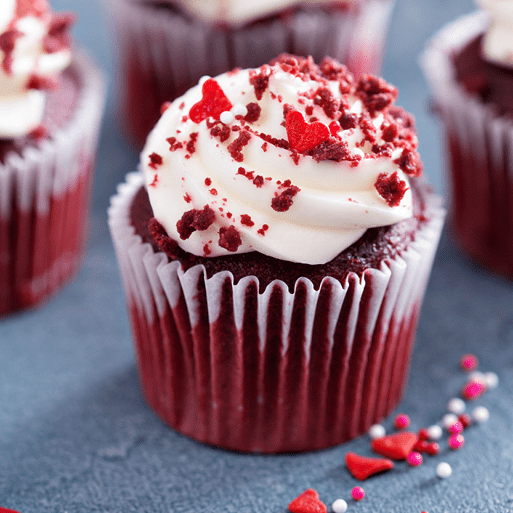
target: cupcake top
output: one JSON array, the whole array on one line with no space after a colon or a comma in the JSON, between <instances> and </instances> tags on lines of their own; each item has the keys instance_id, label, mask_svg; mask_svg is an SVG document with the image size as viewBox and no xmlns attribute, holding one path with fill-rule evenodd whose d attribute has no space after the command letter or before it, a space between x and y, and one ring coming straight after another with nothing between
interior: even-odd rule
<instances>
[{"instance_id":1,"label":"cupcake top","mask_svg":"<svg viewBox=\"0 0 513 513\"><path fill-rule=\"evenodd\" d=\"M513 0L476 0L477 5L487 11L490 22L490 25L483 39L483 54L486 59L497 64L513 68Z\"/></svg>"},{"instance_id":2,"label":"cupcake top","mask_svg":"<svg viewBox=\"0 0 513 513\"><path fill-rule=\"evenodd\" d=\"M5 139L26 135L38 128L43 117L45 102L45 90L58 87L59 73L68 66L71 60L70 44L68 30L74 19L70 14L53 14L46 0L2 0L0 15L0 138Z\"/></svg>"},{"instance_id":3,"label":"cupcake top","mask_svg":"<svg viewBox=\"0 0 513 513\"><path fill-rule=\"evenodd\" d=\"M218 23L223 22L235 25L243 24L253 20L298 4L314 5L319 4L343 4L354 3L360 0L262 0L254 1L232 0L176 0L182 7L182 8L200 18L210 22Z\"/></svg>"},{"instance_id":4,"label":"cupcake top","mask_svg":"<svg viewBox=\"0 0 513 513\"><path fill-rule=\"evenodd\" d=\"M141 163L154 216L182 249L195 255L211 257L255 251L276 258L296 263L321 264L328 262L362 236L368 228L393 224L412 216L412 200L409 177L420 175L422 167L417 151L417 141L411 116L393 104L397 96L397 90L382 79L367 75L355 81L344 65L327 58L318 66L310 59L284 55L269 65L247 70L238 69L215 78L206 78L167 108L149 137L141 156Z\"/></svg>"}]
</instances>

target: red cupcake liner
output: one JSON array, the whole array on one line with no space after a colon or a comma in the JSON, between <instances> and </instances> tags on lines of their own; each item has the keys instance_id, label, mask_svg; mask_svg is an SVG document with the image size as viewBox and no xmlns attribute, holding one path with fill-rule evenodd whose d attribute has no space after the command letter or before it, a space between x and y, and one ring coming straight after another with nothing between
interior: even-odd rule
<instances>
[{"instance_id":1,"label":"red cupcake liner","mask_svg":"<svg viewBox=\"0 0 513 513\"><path fill-rule=\"evenodd\" d=\"M109 212L109 223L126 293L142 390L148 403L161 419L174 429L196 440L229 449L246 452L277 453L317 450L339 444L360 435L394 409L402 397L407 377L411 352L423 297L444 219L438 196L428 195L426 215L431 218L401 257L383 264L380 270L369 269L360 277L351 273L344 285L330 277L325 278L317 291L306 277L299 279L292 294L284 282L275 280L260 294L257 277L249 276L234 284L231 272L220 272L207 279L204 266L195 266L184 273L178 261L170 262L137 235L130 221L130 207L133 197L143 182L140 174L130 174L113 199Z\"/></svg>"},{"instance_id":2,"label":"red cupcake liner","mask_svg":"<svg viewBox=\"0 0 513 513\"><path fill-rule=\"evenodd\" d=\"M486 268L513 280L513 120L495 115L493 105L484 104L478 98L471 95L456 81L451 57L487 28L486 14L479 12L460 19L448 26L431 40L420 61L431 86L446 136L451 193L450 225L459 246L473 259Z\"/></svg>"},{"instance_id":3,"label":"red cupcake liner","mask_svg":"<svg viewBox=\"0 0 513 513\"><path fill-rule=\"evenodd\" d=\"M138 143L142 144L160 116L161 105L182 95L205 75L216 76L237 67L246 68L258 67L284 52L300 55L311 55L317 63L327 55L347 64L356 74L369 73L378 74L380 70L387 26L395 0L364 0L360 2L348 2L346 10L338 8L329 13L315 6L305 11L287 10L285 14L271 16L255 23L233 28L217 27L198 20L190 20L179 14L150 8L142 3L123 0L110 0L108 4L112 21L117 37L117 62L119 83L116 88L119 93L120 108L125 125Z\"/></svg>"},{"instance_id":4,"label":"red cupcake liner","mask_svg":"<svg viewBox=\"0 0 513 513\"><path fill-rule=\"evenodd\" d=\"M84 252L88 225L90 197L98 135L103 107L104 85L103 78L88 58L79 54L72 64L78 77L80 90L76 111L65 127L54 132L37 147L26 146L20 155L14 152L8 155L4 163L0 165L0 315L35 305L54 293L76 274Z\"/></svg>"}]
</instances>

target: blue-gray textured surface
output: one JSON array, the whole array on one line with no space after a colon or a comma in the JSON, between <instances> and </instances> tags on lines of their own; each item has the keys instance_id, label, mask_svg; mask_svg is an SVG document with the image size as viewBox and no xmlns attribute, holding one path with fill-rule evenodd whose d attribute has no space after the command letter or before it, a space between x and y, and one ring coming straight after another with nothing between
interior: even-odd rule
<instances>
[{"instance_id":1,"label":"blue-gray textured surface","mask_svg":"<svg viewBox=\"0 0 513 513\"><path fill-rule=\"evenodd\" d=\"M109 100L98 162L91 235L87 257L78 279L43 307L0 320L0 505L27 513L65 512L238 513L286 513L288 502L308 487L316 488L327 504L340 497L347 499L352 512L513 512L513 399L513 286L476 268L457 252L447 233L443 236L422 313L407 391L399 410L411 415L415 429L439 420L449 399L457 394L464 380L457 361L464 352L473 352L480 357L481 369L498 372L501 386L476 401L490 408L490 422L467 430L465 447L453 453L443 447L442 454L413 469L399 463L392 472L365 481L366 499L356 504L349 499L351 488L359 483L344 469L344 455L349 450L371 455L366 436L340 447L312 454L274 457L240 455L207 447L184 438L165 427L145 405L139 391L123 294L106 224L105 209L118 181L136 165L137 157L117 131L113 101ZM444 23L474 8L471 0L398 0L388 41L383 75L400 88L399 103L416 115L426 173L440 192L444 191L442 146L436 121L428 114L428 91L417 64L417 56L427 38ZM112 90L111 45L101 6L86 0L53 0L55 10L73 9L81 16L74 34L108 73ZM453 467L453 476L443 481L434 476L438 462L447 460Z\"/></svg>"}]
</instances>

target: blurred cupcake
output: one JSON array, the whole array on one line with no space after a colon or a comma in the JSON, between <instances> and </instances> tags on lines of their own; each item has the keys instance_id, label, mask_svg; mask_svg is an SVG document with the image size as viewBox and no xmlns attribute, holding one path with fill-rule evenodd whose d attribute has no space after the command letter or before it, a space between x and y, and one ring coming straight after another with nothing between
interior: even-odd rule
<instances>
[{"instance_id":1,"label":"blurred cupcake","mask_svg":"<svg viewBox=\"0 0 513 513\"><path fill-rule=\"evenodd\" d=\"M103 102L103 82L97 70L84 55L72 55L68 32L74 17L68 14L53 14L45 0L3 2L0 17L0 315L36 304L53 293L76 273L84 250L94 158Z\"/></svg>"},{"instance_id":2,"label":"blurred cupcake","mask_svg":"<svg viewBox=\"0 0 513 513\"><path fill-rule=\"evenodd\" d=\"M313 57L319 63L325 55L329 55L347 64L356 74L380 72L385 35L394 0L267 0L252 2L237 0L109 0L107 4L117 37L118 85L121 112L128 130L138 143L143 144L147 135L159 118L161 105L182 95L205 75L215 76L237 67L248 68L260 66L284 52Z\"/></svg>"},{"instance_id":3,"label":"blurred cupcake","mask_svg":"<svg viewBox=\"0 0 513 513\"><path fill-rule=\"evenodd\" d=\"M398 91L383 80L367 75L357 81L337 62L327 58L318 66L308 59L286 55L257 69L237 70L203 81L169 106L149 137L141 158L142 173L131 174L111 202L109 222L128 300L142 387L147 400L159 416L173 428L199 441L239 451L275 453L314 450L336 445L359 435L390 412L402 397L421 303L443 221L440 201L420 179L421 168L412 118L393 104Z\"/></svg>"},{"instance_id":4,"label":"blurred cupcake","mask_svg":"<svg viewBox=\"0 0 513 513\"><path fill-rule=\"evenodd\" d=\"M445 28L430 41L422 57L424 72L432 88L438 111L445 128L449 160L451 191L451 227L461 248L477 262L491 271L513 279L513 46L513 0L481 0L479 4L485 9L464 17Z\"/></svg>"}]
</instances>

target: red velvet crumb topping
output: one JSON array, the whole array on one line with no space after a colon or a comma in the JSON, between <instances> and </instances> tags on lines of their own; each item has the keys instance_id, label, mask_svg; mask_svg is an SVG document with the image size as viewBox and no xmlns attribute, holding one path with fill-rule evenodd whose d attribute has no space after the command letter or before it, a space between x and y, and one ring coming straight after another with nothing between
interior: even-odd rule
<instances>
[{"instance_id":1,"label":"red velvet crumb topping","mask_svg":"<svg viewBox=\"0 0 513 513\"><path fill-rule=\"evenodd\" d=\"M0 34L0 50L4 53L4 57L2 63L2 67L6 74L10 74L12 70L12 62L13 60L12 53L14 49L16 40L17 38L22 36L23 33L15 29L10 29Z\"/></svg>"},{"instance_id":2,"label":"red velvet crumb topping","mask_svg":"<svg viewBox=\"0 0 513 513\"><path fill-rule=\"evenodd\" d=\"M236 140L229 144L227 148L231 155L233 159L237 162L241 162L245 159L241 151L244 146L246 146L251 138L251 134L246 130L242 130Z\"/></svg>"},{"instance_id":3,"label":"red velvet crumb topping","mask_svg":"<svg viewBox=\"0 0 513 513\"><path fill-rule=\"evenodd\" d=\"M69 48L71 44L71 38L69 32L70 27L75 23L76 17L71 13L59 13L54 15L51 21L47 35L43 38L43 48L45 52L50 54Z\"/></svg>"},{"instance_id":4,"label":"red velvet crumb topping","mask_svg":"<svg viewBox=\"0 0 513 513\"><path fill-rule=\"evenodd\" d=\"M242 243L242 240L240 234L236 228L232 224L229 228L221 227L219 231L219 240L218 242L219 246L231 252L235 252L239 247Z\"/></svg>"},{"instance_id":5,"label":"red velvet crumb topping","mask_svg":"<svg viewBox=\"0 0 513 513\"><path fill-rule=\"evenodd\" d=\"M243 117L244 120L249 123L253 123L257 121L260 117L261 113L261 107L255 102L251 102L246 105L247 110L247 114Z\"/></svg>"},{"instance_id":6,"label":"red velvet crumb topping","mask_svg":"<svg viewBox=\"0 0 513 513\"><path fill-rule=\"evenodd\" d=\"M153 169L157 169L163 162L162 156L154 152L148 156L150 161L149 166Z\"/></svg>"},{"instance_id":7,"label":"red velvet crumb topping","mask_svg":"<svg viewBox=\"0 0 513 513\"><path fill-rule=\"evenodd\" d=\"M374 185L380 195L391 208L399 205L404 195L408 188L405 182L399 178L397 171L389 175L385 173L381 173L378 177Z\"/></svg>"},{"instance_id":8,"label":"red velvet crumb topping","mask_svg":"<svg viewBox=\"0 0 513 513\"><path fill-rule=\"evenodd\" d=\"M171 137L166 139L166 140L170 145L170 146L169 150L172 152L177 151L175 150L183 148L183 143L177 140L176 137Z\"/></svg>"},{"instance_id":9,"label":"red velvet crumb topping","mask_svg":"<svg viewBox=\"0 0 513 513\"><path fill-rule=\"evenodd\" d=\"M184 213L181 219L177 223L176 227L180 237L183 240L187 240L195 230L201 231L205 230L215 222L215 212L207 205L205 205L202 210L197 209L193 209Z\"/></svg>"},{"instance_id":10,"label":"red velvet crumb topping","mask_svg":"<svg viewBox=\"0 0 513 513\"><path fill-rule=\"evenodd\" d=\"M55 89L59 86L59 82L52 78L39 75L33 74L29 79L26 86L27 89L42 90L50 90Z\"/></svg>"},{"instance_id":11,"label":"red velvet crumb topping","mask_svg":"<svg viewBox=\"0 0 513 513\"><path fill-rule=\"evenodd\" d=\"M242 214L241 217L241 224L246 226L250 227L254 226L255 223L252 221L251 217L247 214Z\"/></svg>"},{"instance_id":12,"label":"red velvet crumb topping","mask_svg":"<svg viewBox=\"0 0 513 513\"><path fill-rule=\"evenodd\" d=\"M369 75L363 75L358 82L356 91L358 96L362 101L369 111L369 113L373 116L378 112L383 110L390 105L397 97L397 89L393 86L389 84L382 78Z\"/></svg>"},{"instance_id":13,"label":"red velvet crumb topping","mask_svg":"<svg viewBox=\"0 0 513 513\"><path fill-rule=\"evenodd\" d=\"M172 258L176 258L179 253L179 247L178 242L168 236L164 228L156 219L152 217L148 222L148 226L150 234L157 244L160 249Z\"/></svg>"},{"instance_id":14,"label":"red velvet crumb topping","mask_svg":"<svg viewBox=\"0 0 513 513\"><path fill-rule=\"evenodd\" d=\"M249 80L250 84L254 87L255 93L257 100L261 100L264 93L268 86L269 80L268 67L269 66L265 65L260 68L260 72L258 74L253 70L250 71L250 76Z\"/></svg>"},{"instance_id":15,"label":"red velvet crumb topping","mask_svg":"<svg viewBox=\"0 0 513 513\"><path fill-rule=\"evenodd\" d=\"M274 210L278 212L284 212L288 210L292 206L293 202L293 197L301 190L296 186L291 186L272 199L271 205Z\"/></svg>"},{"instance_id":16,"label":"red velvet crumb topping","mask_svg":"<svg viewBox=\"0 0 513 513\"><path fill-rule=\"evenodd\" d=\"M402 153L400 157L393 162L398 164L402 171L406 174L410 176L419 176L422 172L423 166L419 156L417 152L405 148Z\"/></svg>"}]
</instances>

